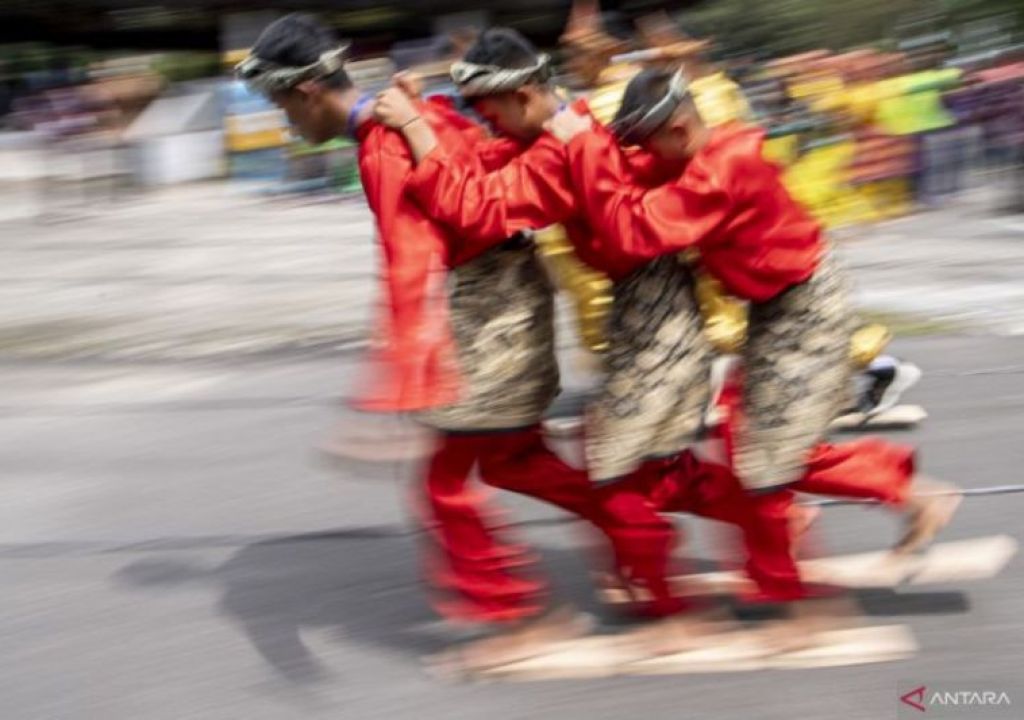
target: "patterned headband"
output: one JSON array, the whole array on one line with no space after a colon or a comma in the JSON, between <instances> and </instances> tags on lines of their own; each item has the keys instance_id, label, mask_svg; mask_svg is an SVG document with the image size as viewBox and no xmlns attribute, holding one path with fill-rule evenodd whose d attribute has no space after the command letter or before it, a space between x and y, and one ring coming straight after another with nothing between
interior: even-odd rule
<instances>
[{"instance_id":1,"label":"patterned headband","mask_svg":"<svg viewBox=\"0 0 1024 720\"><path fill-rule=\"evenodd\" d=\"M289 89L306 80L324 78L344 68L343 59L349 45L344 45L321 54L316 62L303 66L285 66L250 55L235 66L235 75L255 92L266 95Z\"/></svg>"},{"instance_id":2,"label":"patterned headband","mask_svg":"<svg viewBox=\"0 0 1024 720\"><path fill-rule=\"evenodd\" d=\"M641 107L621 117L617 117L609 127L622 145L636 145L649 137L669 119L683 101L690 93L686 78L681 70L672 76L665 95L648 109Z\"/></svg>"},{"instance_id":3,"label":"patterned headband","mask_svg":"<svg viewBox=\"0 0 1024 720\"><path fill-rule=\"evenodd\" d=\"M533 81L545 82L551 78L550 56L541 53L533 65L522 68L504 68L493 65L481 65L464 61L456 61L451 68L451 77L463 97L476 97L496 94L515 90Z\"/></svg>"}]
</instances>

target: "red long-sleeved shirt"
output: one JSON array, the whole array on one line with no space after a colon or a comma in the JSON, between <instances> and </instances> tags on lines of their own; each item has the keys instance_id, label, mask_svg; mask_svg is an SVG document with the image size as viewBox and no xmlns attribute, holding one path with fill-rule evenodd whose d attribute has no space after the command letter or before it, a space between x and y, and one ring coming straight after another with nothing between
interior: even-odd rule
<instances>
[{"instance_id":1,"label":"red long-sleeved shirt","mask_svg":"<svg viewBox=\"0 0 1024 720\"><path fill-rule=\"evenodd\" d=\"M402 134L372 121L363 124L358 131L358 165L368 204L375 216L382 259L380 304L375 323L375 336L370 356L369 375L360 385L354 403L360 409L376 411L413 411L449 404L457 400L459 384L454 344L450 330L444 288L444 270L458 241L453 231L426 214L406 191L414 161ZM482 131L441 100L434 100L420 104L421 115L430 123L443 146L459 151L484 138Z\"/></svg>"},{"instance_id":2,"label":"red long-sleeved shirt","mask_svg":"<svg viewBox=\"0 0 1024 720\"><path fill-rule=\"evenodd\" d=\"M503 139L471 145L468 152L441 143L419 163L410 180L410 188L429 215L440 220L455 230L458 236L451 259L453 265L467 261L522 230L543 228L556 223L564 226L582 261L615 279L628 275L645 261L609 251L608 243L595 243L592 239L593 229L581 213L569 170L565 145L545 132L529 144ZM577 101L573 106L577 112L589 112L584 101Z\"/></svg>"},{"instance_id":3,"label":"red long-sleeved shirt","mask_svg":"<svg viewBox=\"0 0 1024 720\"><path fill-rule=\"evenodd\" d=\"M689 248L699 248L706 271L719 279L732 294L754 301L765 301L789 287L807 280L814 272L825 248L820 226L784 189L777 166L762 157L763 130L738 123L729 123L713 129L709 139L676 178L654 188L638 184L631 177L626 158L613 137L602 127L575 137L568 147L569 166L584 215L601 232L591 235L595 253L613 253L643 261Z\"/></svg>"}]
</instances>

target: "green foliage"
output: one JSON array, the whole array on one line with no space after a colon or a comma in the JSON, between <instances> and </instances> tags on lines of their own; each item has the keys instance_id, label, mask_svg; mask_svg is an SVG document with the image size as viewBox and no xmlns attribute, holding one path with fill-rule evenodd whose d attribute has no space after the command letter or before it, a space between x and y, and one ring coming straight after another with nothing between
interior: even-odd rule
<instances>
[{"instance_id":1,"label":"green foliage","mask_svg":"<svg viewBox=\"0 0 1024 720\"><path fill-rule=\"evenodd\" d=\"M220 74L220 61L217 53L187 52L176 52L162 55L153 64L153 70L171 82L184 81L214 76Z\"/></svg>"},{"instance_id":2,"label":"green foliage","mask_svg":"<svg viewBox=\"0 0 1024 720\"><path fill-rule=\"evenodd\" d=\"M14 74L18 74L44 70L51 67L55 59L62 56L61 49L41 43L19 43L0 46L0 61L7 67L8 71Z\"/></svg>"},{"instance_id":3,"label":"green foliage","mask_svg":"<svg viewBox=\"0 0 1024 720\"><path fill-rule=\"evenodd\" d=\"M677 15L686 30L697 37L713 37L721 55L734 55L755 52L764 56L775 56L822 48L837 50L866 45L877 45L907 32L947 30L975 18L1001 15L1010 26L1007 31L1019 30L1024 21L1024 4L1019 0L848 0L844 2L826 2L822 0L708 0L701 5Z\"/></svg>"}]
</instances>

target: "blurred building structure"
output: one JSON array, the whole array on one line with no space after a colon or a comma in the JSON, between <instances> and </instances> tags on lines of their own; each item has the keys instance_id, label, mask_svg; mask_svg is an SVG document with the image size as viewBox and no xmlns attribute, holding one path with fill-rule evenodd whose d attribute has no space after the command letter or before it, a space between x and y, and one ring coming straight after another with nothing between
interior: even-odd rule
<instances>
[{"instance_id":1,"label":"blurred building structure","mask_svg":"<svg viewBox=\"0 0 1024 720\"><path fill-rule=\"evenodd\" d=\"M624 83L641 61L614 64L613 57L636 50L661 52L671 64L683 62L695 83L726 90L750 105L797 192L830 226L890 217L907 212L916 200L933 202L962 186L966 168L978 162L1021 174L1020 112L1021 12L1005 1L952 0L939 8L922 0L850 3L848 21L826 17L819 2L791 0L776 5L735 0L615 0L582 4L592 11L572 18L570 0L519 0L514 3L472 3L467 0L259 0L202 0L161 4L140 0L0 0L0 128L23 133L7 137L3 147L32 146L29 156L43 158L40 177L124 177L141 186L220 175L271 186L277 191L356 190L351 146L344 138L315 149L300 144L288 132L282 114L230 77L229 71L270 20L293 10L314 11L352 41L350 72L358 85L372 90L384 84L396 69L413 68L425 75L427 92L452 92L445 69L470 41L474 29L497 24L514 26L556 54L560 83L590 95L603 116L613 112ZM874 28L871 43L843 44L855 36L838 31L858 21ZM660 10L669 10L691 35L674 32L671 22L649 21Z\"/></svg>"}]
</instances>

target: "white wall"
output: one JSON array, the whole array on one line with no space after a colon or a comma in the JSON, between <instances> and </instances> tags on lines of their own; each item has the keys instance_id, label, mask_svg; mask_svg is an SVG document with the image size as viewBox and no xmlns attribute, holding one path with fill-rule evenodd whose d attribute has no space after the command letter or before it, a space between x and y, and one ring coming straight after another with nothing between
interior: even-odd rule
<instances>
[{"instance_id":1,"label":"white wall","mask_svg":"<svg viewBox=\"0 0 1024 720\"><path fill-rule=\"evenodd\" d=\"M224 175L224 139L222 130L210 130L157 137L140 141L137 158L139 172L144 184L150 186L175 184L218 177Z\"/></svg>"},{"instance_id":2,"label":"white wall","mask_svg":"<svg viewBox=\"0 0 1024 720\"><path fill-rule=\"evenodd\" d=\"M0 137L0 221L30 218L35 216L38 211L39 189L38 184L47 169L41 142L38 136L30 132L1 132Z\"/></svg>"}]
</instances>

